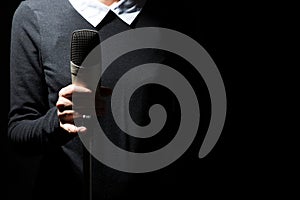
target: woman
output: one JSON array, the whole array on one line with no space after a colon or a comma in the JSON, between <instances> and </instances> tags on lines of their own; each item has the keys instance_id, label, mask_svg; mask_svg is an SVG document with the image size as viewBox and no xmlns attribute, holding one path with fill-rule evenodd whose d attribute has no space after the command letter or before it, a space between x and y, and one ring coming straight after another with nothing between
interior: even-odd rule
<instances>
[{"instance_id":1,"label":"woman","mask_svg":"<svg viewBox=\"0 0 300 200\"><path fill-rule=\"evenodd\" d=\"M16 148L17 153L22 156L29 182L24 193L20 196L24 199L84 199L88 198L103 199L139 198L143 191L147 191L147 186L162 190L159 186L158 181L169 178L168 184L174 183L171 172L165 177L160 173L145 175L128 174L117 171L106 166L92 158L88 162L93 164L84 165L85 152L78 136L86 131L85 127L77 126L73 123L75 115L72 109L72 94L77 93L90 93L89 88L71 85L70 58L71 36L74 31L82 29L90 29L99 32L100 42L120 32L139 27L173 25L167 18L174 20L177 28L183 20L182 15L174 19L175 11L172 15L166 14L170 4L165 8L161 2L137 0L26 0L20 4L14 15L12 26L11 51L11 105L9 115L9 137ZM150 49L133 52L117 60L104 76L102 82L107 86L112 88L121 75L133 67L141 64L153 62L164 63L172 60L169 53ZM145 114L150 105L158 102L156 98L166 96L172 100L165 98L163 102L171 113L168 123L174 125L179 119L175 109L177 105L170 94L163 89L154 88L146 88L138 92L132 103L136 108L132 117L140 124L147 124L149 119ZM145 142L126 136L120 129L114 128L109 115L103 117L99 120L108 134L109 139L122 148L132 151L141 152L152 151L159 148L174 136L167 134L166 138L159 136ZM179 66L184 63L174 59L175 63ZM86 176L86 172L93 174L91 179ZM141 193L136 193L136 188L141 189ZM146 195L149 197L156 194L156 193Z\"/></svg>"}]
</instances>

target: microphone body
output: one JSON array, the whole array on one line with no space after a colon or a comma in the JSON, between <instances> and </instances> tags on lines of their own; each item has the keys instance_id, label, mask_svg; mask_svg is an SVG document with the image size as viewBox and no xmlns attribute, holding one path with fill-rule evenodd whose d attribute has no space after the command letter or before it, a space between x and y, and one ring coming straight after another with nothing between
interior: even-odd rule
<instances>
[{"instance_id":1,"label":"microphone body","mask_svg":"<svg viewBox=\"0 0 300 200\"><path fill-rule=\"evenodd\" d=\"M77 75L80 69L83 69L82 64L89 53L100 43L100 39L97 31L85 29L80 29L82 30L77 30L72 33L71 44L71 53L70 68L71 74L72 84L76 84ZM83 166L84 188L85 199L92 199L92 171L91 173L92 165L92 156L83 145ZM89 115L83 115L83 121L92 117ZM90 150L92 145L90 142L89 146Z\"/></svg>"}]
</instances>

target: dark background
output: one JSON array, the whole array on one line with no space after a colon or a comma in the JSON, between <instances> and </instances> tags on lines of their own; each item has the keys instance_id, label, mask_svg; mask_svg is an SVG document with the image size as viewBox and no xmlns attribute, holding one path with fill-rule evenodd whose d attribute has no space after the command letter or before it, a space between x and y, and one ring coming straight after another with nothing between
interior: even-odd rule
<instances>
[{"instance_id":1,"label":"dark background","mask_svg":"<svg viewBox=\"0 0 300 200\"><path fill-rule=\"evenodd\" d=\"M190 36L197 40L208 52L214 60L220 71L224 81L228 99L228 110L224 130L218 142L209 155L202 159L195 160L193 165L186 173L186 183L178 183L184 185L183 193L187 199L199 199L205 195L211 198L220 196L241 199L248 197L256 198L282 195L286 197L295 191L290 184L289 178L295 175L289 171L290 162L285 158L285 154L277 148L280 144L277 143L279 127L274 129L277 122L270 119L275 108L269 98L277 86L272 84L274 79L275 68L271 61L277 54L270 55L269 47L273 47L273 31L279 30L277 12L269 12L273 6L255 3L249 4L221 3L212 0L210 4L200 3L200 7L196 7L190 4L183 7L186 12L195 18L190 21L200 28L192 32ZM2 187L3 199L9 200L16 187L22 187L26 190L26 183L21 172L16 170L16 162L12 157L6 137L7 127L7 116L9 105L9 66L10 32L12 16L20 1L12 0L2 2L1 15L1 83L3 93L1 107L1 144L4 162L0 162L4 168L1 180L6 187ZM20 199L23 193L19 193Z\"/></svg>"}]
</instances>

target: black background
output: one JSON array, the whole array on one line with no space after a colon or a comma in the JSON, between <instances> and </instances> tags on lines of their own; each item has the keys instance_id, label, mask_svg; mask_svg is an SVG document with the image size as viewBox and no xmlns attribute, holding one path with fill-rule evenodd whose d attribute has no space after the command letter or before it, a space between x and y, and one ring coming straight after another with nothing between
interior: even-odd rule
<instances>
[{"instance_id":1,"label":"black background","mask_svg":"<svg viewBox=\"0 0 300 200\"><path fill-rule=\"evenodd\" d=\"M248 197L256 198L282 195L286 197L294 192L293 188L290 184L290 179L295 175L291 172L290 163L283 152L278 148L281 144L277 143L278 139L284 143L283 137L278 137L279 127L278 120L270 120L276 108L272 99L274 90L278 90L277 83L273 84L276 68L270 60L276 58L277 54L270 55L271 50L274 46L274 35L280 28L280 23L277 16L278 12L270 12L272 5L264 5L256 3L249 4L235 3L220 3L212 0L208 5L200 2L200 6L195 6L191 4L187 4L182 8L190 15L195 18L190 21L199 28L189 34L198 41L212 57L219 69L223 78L228 98L228 110L224 130L217 144L208 156L202 159L195 160L193 165L186 173L186 183L178 183L184 186L182 194L186 199L199 199L205 196L214 197L225 197L241 199ZM9 200L11 195L23 180L16 175L22 172L14 172L14 162L10 159L11 155L8 148L6 135L7 127L7 114L9 106L9 65L10 33L12 16L20 1L12 0L2 2L1 17L1 84L2 88L1 119L1 143L4 162L0 163L4 168L1 180L5 186L1 198ZM162 194L163 198L169 194Z\"/></svg>"}]
</instances>

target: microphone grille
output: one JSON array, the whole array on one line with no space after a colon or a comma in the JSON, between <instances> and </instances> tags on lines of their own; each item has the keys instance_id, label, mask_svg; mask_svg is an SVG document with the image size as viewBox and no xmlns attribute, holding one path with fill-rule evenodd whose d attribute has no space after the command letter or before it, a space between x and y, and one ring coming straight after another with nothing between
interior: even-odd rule
<instances>
[{"instance_id":1,"label":"microphone grille","mask_svg":"<svg viewBox=\"0 0 300 200\"><path fill-rule=\"evenodd\" d=\"M86 57L100 42L99 36L97 31L93 30L83 29L81 30L77 30L72 33L71 46L71 61L75 64L79 66L80 66Z\"/></svg>"}]
</instances>

